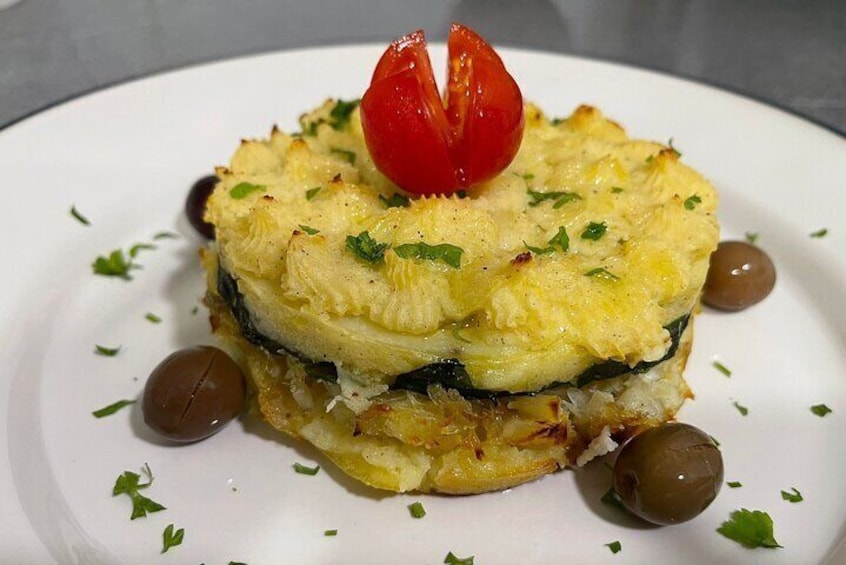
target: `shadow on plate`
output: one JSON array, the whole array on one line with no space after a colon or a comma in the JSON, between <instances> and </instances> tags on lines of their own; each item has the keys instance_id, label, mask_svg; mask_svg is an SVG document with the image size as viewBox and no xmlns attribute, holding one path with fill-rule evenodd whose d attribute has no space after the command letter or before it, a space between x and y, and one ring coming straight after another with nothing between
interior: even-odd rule
<instances>
[{"instance_id":1,"label":"shadow on plate","mask_svg":"<svg viewBox=\"0 0 846 565\"><path fill-rule=\"evenodd\" d=\"M633 516L620 507L602 500L611 487L614 460L616 454L614 453L592 461L582 468L573 470L577 490L588 507L596 516L605 521L621 527L636 530L652 530L660 527Z\"/></svg>"},{"instance_id":2,"label":"shadow on plate","mask_svg":"<svg viewBox=\"0 0 846 565\"><path fill-rule=\"evenodd\" d=\"M184 244L180 252L179 266L170 273L163 290L169 309L167 314L175 350L200 345L218 345L210 330L207 310L201 302L205 291L204 274L200 265L198 252L207 242L198 235L181 212L175 222L178 233ZM280 448L293 450L297 457L318 462L322 470L347 491L355 496L378 500L394 494L366 486L342 472L324 455L305 441L298 441L274 429L249 411L245 411L236 421L228 425L240 425L244 433L278 444ZM167 448L181 448L187 445L170 441L158 435L145 424L142 407L143 391L136 399L130 417L131 428L135 436L148 443ZM214 441L215 435L200 441Z\"/></svg>"},{"instance_id":3,"label":"shadow on plate","mask_svg":"<svg viewBox=\"0 0 846 565\"><path fill-rule=\"evenodd\" d=\"M321 472L325 472L333 481L342 487L349 493L355 496L378 501L395 495L395 493L372 488L354 479L340 470L321 452L304 440L299 441L283 433L276 430L262 420L259 416L247 412L239 418L238 423L242 428L244 432L276 444L281 448L289 449L295 452L297 456L309 461L313 461L319 464Z\"/></svg>"}]
</instances>

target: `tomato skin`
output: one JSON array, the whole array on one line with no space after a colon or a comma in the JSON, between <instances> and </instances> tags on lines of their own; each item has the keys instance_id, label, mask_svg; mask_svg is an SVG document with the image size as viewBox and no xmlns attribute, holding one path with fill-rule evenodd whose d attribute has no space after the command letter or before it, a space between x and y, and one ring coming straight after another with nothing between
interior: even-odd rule
<instances>
[{"instance_id":1,"label":"tomato skin","mask_svg":"<svg viewBox=\"0 0 846 565\"><path fill-rule=\"evenodd\" d=\"M462 138L457 144L461 149L461 155L456 158L461 167L459 174L464 181L464 187L489 180L510 164L519 149L524 127L524 118L521 91L492 47L470 28L454 23L451 27L448 43L450 67L447 114L450 120L461 132Z\"/></svg>"},{"instance_id":2,"label":"tomato skin","mask_svg":"<svg viewBox=\"0 0 846 565\"><path fill-rule=\"evenodd\" d=\"M382 56L375 69L371 80L372 84L404 71L417 68L417 75L423 85L427 97L438 98L438 92L426 46L425 36L422 30L418 30L394 40Z\"/></svg>"},{"instance_id":3,"label":"tomato skin","mask_svg":"<svg viewBox=\"0 0 846 565\"><path fill-rule=\"evenodd\" d=\"M450 193L461 189L453 167L451 155L443 133L431 115L439 109L431 108L423 94L423 87L415 76L413 70L407 70L371 85L361 102L361 120L369 152L380 171L406 191L418 194Z\"/></svg>"},{"instance_id":4,"label":"tomato skin","mask_svg":"<svg viewBox=\"0 0 846 565\"><path fill-rule=\"evenodd\" d=\"M449 69L445 100L440 99L429 60L423 32L417 31L395 40L382 56L375 69L370 87L361 100L361 114L365 140L377 168L402 189L418 194L450 193L490 179L508 166L519 148L524 126L522 98L519 88L494 50L474 31L460 24L452 24L448 41Z\"/></svg>"}]
</instances>

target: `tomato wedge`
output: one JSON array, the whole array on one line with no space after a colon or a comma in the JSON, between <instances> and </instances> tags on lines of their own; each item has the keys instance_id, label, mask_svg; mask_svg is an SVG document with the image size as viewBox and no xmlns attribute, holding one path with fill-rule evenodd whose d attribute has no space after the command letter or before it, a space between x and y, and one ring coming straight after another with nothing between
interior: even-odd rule
<instances>
[{"instance_id":1,"label":"tomato wedge","mask_svg":"<svg viewBox=\"0 0 846 565\"><path fill-rule=\"evenodd\" d=\"M524 125L522 96L519 88L492 47L470 28L454 22L450 29L448 44L448 78L443 101L439 95L427 50L424 33L419 30L399 38L390 45L377 64L370 86L361 100L361 118L366 144L377 168L402 189L415 194L453 193L494 177L512 161L521 143Z\"/></svg>"}]
</instances>

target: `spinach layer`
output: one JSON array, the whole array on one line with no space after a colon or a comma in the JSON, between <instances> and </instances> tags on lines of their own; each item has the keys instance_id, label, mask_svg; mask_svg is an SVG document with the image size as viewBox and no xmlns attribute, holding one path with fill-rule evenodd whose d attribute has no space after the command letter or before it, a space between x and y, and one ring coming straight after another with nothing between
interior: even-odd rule
<instances>
[{"instance_id":1,"label":"spinach layer","mask_svg":"<svg viewBox=\"0 0 846 565\"><path fill-rule=\"evenodd\" d=\"M628 373L642 373L675 355L682 335L690 319L690 313L673 321L664 328L670 333L672 342L667 352L660 360L641 362L632 367L618 361L611 360L594 364L568 383L556 382L539 391L519 393L497 390L485 390L473 388L471 379L463 363L457 359L445 359L399 375L391 386L391 390L406 390L426 394L429 384L440 384L445 388L455 390L466 398L493 399L504 396L529 395L564 385L580 387L592 382L616 377ZM337 381L337 368L332 362L311 360L263 334L256 328L243 296L238 290L236 280L225 270L218 268L218 293L229 308L239 328L241 335L249 342L273 354L287 353L304 363L307 375L316 379L333 382Z\"/></svg>"}]
</instances>

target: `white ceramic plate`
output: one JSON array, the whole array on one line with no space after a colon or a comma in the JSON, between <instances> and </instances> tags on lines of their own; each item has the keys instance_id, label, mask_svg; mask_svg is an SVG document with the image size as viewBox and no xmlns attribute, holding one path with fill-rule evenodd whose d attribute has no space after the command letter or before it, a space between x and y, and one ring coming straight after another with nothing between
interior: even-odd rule
<instances>
[{"instance_id":1,"label":"white ceramic plate","mask_svg":"<svg viewBox=\"0 0 846 565\"><path fill-rule=\"evenodd\" d=\"M101 420L90 412L121 398L138 398L150 369L175 348L211 341L203 311L191 313L204 290L195 254L200 242L182 216L184 197L193 181L227 160L240 138L266 135L273 123L295 130L297 115L329 97L355 98L362 94L382 47L365 46L287 52L198 67L118 86L53 108L0 132L0 159L5 207L2 222L0 316L0 409L7 433L0 436L0 561L12 563L251 563L441 563L449 550L461 558L474 554L477 565L525 563L814 563L845 558L837 549L846 531L846 360L844 356L846 275L843 180L846 176L846 141L830 132L762 104L704 86L632 68L545 54L503 49L503 56L527 96L553 115L565 115L583 101L598 106L637 137L674 142L689 163L707 175L720 190L723 239L754 232L779 269L778 285L766 302L739 314L704 313L697 321L697 339L687 374L697 398L683 409L679 419L698 425L721 441L728 480L743 482L743 488L724 490L709 510L687 525L649 528L598 502L608 485L609 471L600 462L578 472L567 471L506 492L461 498L382 494L354 484L312 450L279 437L254 423L235 423L210 440L184 447L163 446L144 428L138 404ZM714 532L733 510L743 507L768 511L783 549L747 550ZM141 254L131 282L93 276L90 265L97 255L145 241L163 229L180 234ZM168 509L131 522L128 498L110 496L115 479L124 469L136 472L147 462L156 480L145 493ZM183 544L160 556L162 530L170 523L185 529ZM428 511L424 520L413 520L405 506L419 499ZM322 465L315 477L293 473L293 462ZM115 358L94 355L94 344L123 347ZM791 505L779 493L794 486L805 500ZM825 402L834 412L821 419L808 408ZM87 228L69 216L72 205L92 221ZM728 379L711 366L716 357L734 371ZM623 548L616 556L604 545L617 539ZM810 238L809 232L828 227L826 238ZM160 325L144 320L148 311L162 317ZM745 418L733 407L733 400L749 408ZM442 46L432 56L442 62Z\"/></svg>"}]
</instances>

